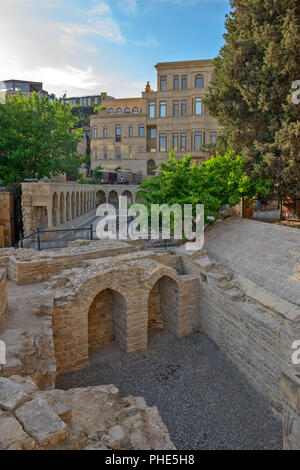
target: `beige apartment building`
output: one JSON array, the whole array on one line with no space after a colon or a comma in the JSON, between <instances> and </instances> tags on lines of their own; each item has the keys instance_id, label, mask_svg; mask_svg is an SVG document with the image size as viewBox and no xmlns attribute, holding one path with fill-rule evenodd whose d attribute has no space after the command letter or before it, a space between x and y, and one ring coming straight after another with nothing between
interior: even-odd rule
<instances>
[{"instance_id":1,"label":"beige apartment building","mask_svg":"<svg viewBox=\"0 0 300 470\"><path fill-rule=\"evenodd\" d=\"M208 157L204 151L203 146L214 142L217 134L221 129L214 118L207 114L203 102L213 72L213 60L194 60L190 61L159 63L155 66L157 73L157 91L153 91L148 82L141 98L110 99L103 96L102 103L106 108L95 115L91 116L91 169L100 165L107 169L114 169L119 166L122 170L135 172L144 176L154 174L153 166L157 165L167 160L170 150L174 149L176 158L182 157L184 153L191 153L194 160L200 161Z\"/></svg>"}]
</instances>

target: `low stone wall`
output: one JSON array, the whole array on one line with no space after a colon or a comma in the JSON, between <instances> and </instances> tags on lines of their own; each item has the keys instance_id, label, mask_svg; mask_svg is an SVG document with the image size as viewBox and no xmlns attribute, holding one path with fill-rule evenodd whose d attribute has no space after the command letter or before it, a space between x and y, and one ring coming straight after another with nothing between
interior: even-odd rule
<instances>
[{"instance_id":1,"label":"low stone wall","mask_svg":"<svg viewBox=\"0 0 300 470\"><path fill-rule=\"evenodd\" d=\"M53 275L58 273L64 270L78 265L84 261L111 256L134 251L139 250L139 247L130 246L124 242L114 241L108 241L102 240L100 241L90 242L76 246L76 244L59 250L53 251L38 252L33 250L15 250L9 258L8 267L8 277L16 282L20 285L30 284L47 280Z\"/></svg>"},{"instance_id":2,"label":"low stone wall","mask_svg":"<svg viewBox=\"0 0 300 470\"><path fill-rule=\"evenodd\" d=\"M6 276L6 272L4 269L0 269L0 320L5 313L7 309L7 295Z\"/></svg>"}]
</instances>

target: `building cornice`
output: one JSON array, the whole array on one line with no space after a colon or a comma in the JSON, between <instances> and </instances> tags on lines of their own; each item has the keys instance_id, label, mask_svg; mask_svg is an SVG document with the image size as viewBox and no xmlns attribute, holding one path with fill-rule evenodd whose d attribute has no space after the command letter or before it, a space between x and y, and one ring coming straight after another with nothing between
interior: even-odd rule
<instances>
[{"instance_id":1,"label":"building cornice","mask_svg":"<svg viewBox=\"0 0 300 470\"><path fill-rule=\"evenodd\" d=\"M156 69L167 69L175 67L178 68L183 68L197 66L195 67L204 66L213 66L214 62L214 59L204 59L202 60L191 60L185 61L165 62L157 63L155 66Z\"/></svg>"}]
</instances>

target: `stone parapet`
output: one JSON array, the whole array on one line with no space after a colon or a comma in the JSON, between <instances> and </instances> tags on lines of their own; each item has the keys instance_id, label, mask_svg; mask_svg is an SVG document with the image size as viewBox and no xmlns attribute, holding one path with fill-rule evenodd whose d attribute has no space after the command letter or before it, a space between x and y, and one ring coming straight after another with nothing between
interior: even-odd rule
<instances>
[{"instance_id":1,"label":"stone parapet","mask_svg":"<svg viewBox=\"0 0 300 470\"><path fill-rule=\"evenodd\" d=\"M53 275L58 273L63 270L79 265L84 261L111 256L123 253L132 252L140 249L134 246L130 246L123 242L99 240L100 241L88 242L76 245L76 242L71 246L59 250L38 252L34 250L15 250L9 258L8 265L8 273L9 279L13 280L20 285L30 284L47 280Z\"/></svg>"}]
</instances>

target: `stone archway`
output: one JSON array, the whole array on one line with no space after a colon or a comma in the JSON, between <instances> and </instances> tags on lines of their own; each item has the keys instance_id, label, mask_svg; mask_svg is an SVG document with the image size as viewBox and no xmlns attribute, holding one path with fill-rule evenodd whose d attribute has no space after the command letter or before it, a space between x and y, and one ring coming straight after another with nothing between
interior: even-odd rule
<instances>
[{"instance_id":1,"label":"stone archway","mask_svg":"<svg viewBox=\"0 0 300 470\"><path fill-rule=\"evenodd\" d=\"M126 302L123 296L116 291L109 288L106 288L99 293L94 299L89 308L88 315L88 344L90 349L115 341L122 349L126 350L126 313L127 311Z\"/></svg>"},{"instance_id":2,"label":"stone archway","mask_svg":"<svg viewBox=\"0 0 300 470\"><path fill-rule=\"evenodd\" d=\"M56 192L53 195L52 202L53 220L53 225L54 227L58 225L60 223L58 199L58 196Z\"/></svg>"},{"instance_id":3,"label":"stone archway","mask_svg":"<svg viewBox=\"0 0 300 470\"><path fill-rule=\"evenodd\" d=\"M133 197L131 192L127 190L125 190L124 192L123 190L122 196L126 196L127 198L127 204L133 204Z\"/></svg>"},{"instance_id":4,"label":"stone archway","mask_svg":"<svg viewBox=\"0 0 300 470\"><path fill-rule=\"evenodd\" d=\"M79 217L80 215L80 196L78 192L76 194L76 217Z\"/></svg>"},{"instance_id":5,"label":"stone archway","mask_svg":"<svg viewBox=\"0 0 300 470\"><path fill-rule=\"evenodd\" d=\"M65 200L64 193L61 193L60 196L60 224L64 224L65 222Z\"/></svg>"},{"instance_id":6,"label":"stone archway","mask_svg":"<svg viewBox=\"0 0 300 470\"><path fill-rule=\"evenodd\" d=\"M83 213L85 214L87 211L87 193L88 192L84 191L83 200Z\"/></svg>"},{"instance_id":7,"label":"stone archway","mask_svg":"<svg viewBox=\"0 0 300 470\"><path fill-rule=\"evenodd\" d=\"M102 204L105 204L106 202L106 195L104 191L103 190L99 190L98 192L97 190L96 197L96 207L97 207Z\"/></svg>"},{"instance_id":8,"label":"stone archway","mask_svg":"<svg viewBox=\"0 0 300 470\"><path fill-rule=\"evenodd\" d=\"M84 201L83 192L81 192L80 195L80 210L79 214L82 215L83 215Z\"/></svg>"},{"instance_id":9,"label":"stone archway","mask_svg":"<svg viewBox=\"0 0 300 470\"><path fill-rule=\"evenodd\" d=\"M66 221L69 222L71 218L71 207L70 194L71 193L67 192L66 197Z\"/></svg>"},{"instance_id":10,"label":"stone archway","mask_svg":"<svg viewBox=\"0 0 300 470\"><path fill-rule=\"evenodd\" d=\"M108 199L108 203L113 205L117 210L119 206L119 199L118 195L116 191L112 190L109 194Z\"/></svg>"},{"instance_id":11,"label":"stone archway","mask_svg":"<svg viewBox=\"0 0 300 470\"><path fill-rule=\"evenodd\" d=\"M71 201L71 215L72 221L76 216L76 199L75 194L76 193L72 192Z\"/></svg>"},{"instance_id":12,"label":"stone archway","mask_svg":"<svg viewBox=\"0 0 300 470\"><path fill-rule=\"evenodd\" d=\"M179 290L177 282L169 276L165 275L156 281L149 294L148 301L148 330L155 328L164 328L176 334L178 319L178 304Z\"/></svg>"}]
</instances>

